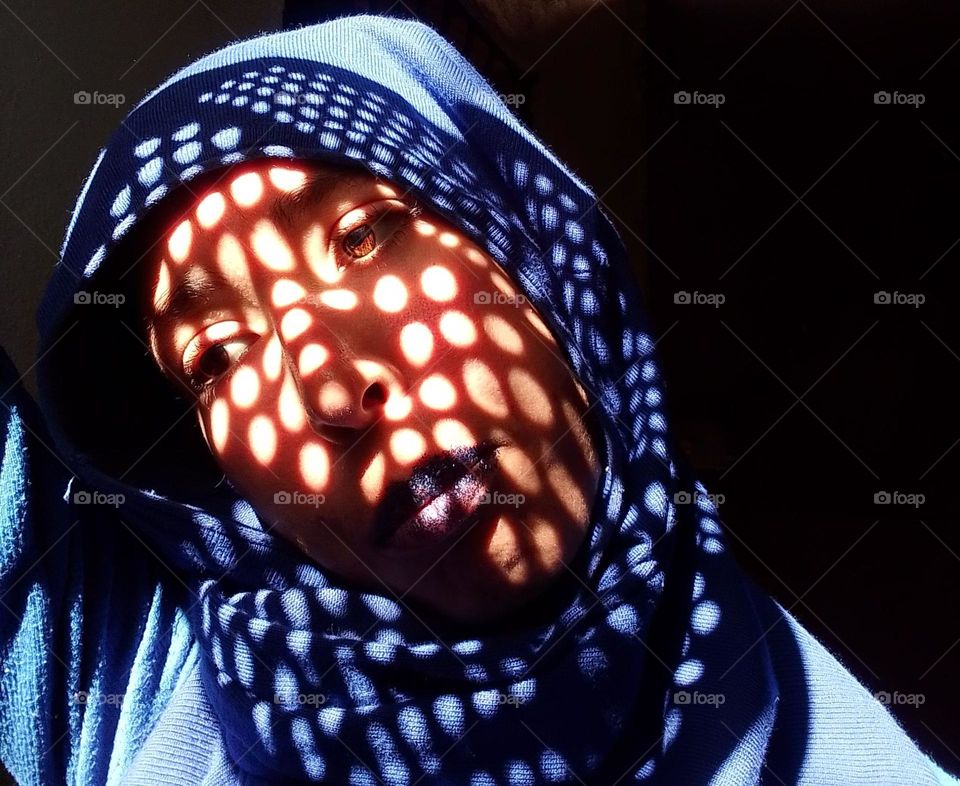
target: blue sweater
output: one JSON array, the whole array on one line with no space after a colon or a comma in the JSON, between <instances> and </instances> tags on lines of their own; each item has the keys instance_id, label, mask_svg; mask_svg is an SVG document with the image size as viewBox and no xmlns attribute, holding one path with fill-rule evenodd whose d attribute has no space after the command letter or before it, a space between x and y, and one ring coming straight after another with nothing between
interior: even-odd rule
<instances>
[{"instance_id":1,"label":"blue sweater","mask_svg":"<svg viewBox=\"0 0 960 786\"><path fill-rule=\"evenodd\" d=\"M241 784L297 782L530 786L551 783L749 786L777 784L958 784L909 739L885 708L782 607L747 580L727 549L716 506L671 449L659 366L622 243L591 192L499 102L495 92L449 44L422 24L361 16L239 42L212 53L173 75L134 108L99 155L79 197L40 311L39 404L26 395L13 364L0 351L0 658L0 759L20 784ZM250 505L226 485L213 489L193 422L149 362L133 322L132 300L91 306L91 292L120 293L140 221L163 208L175 187L216 168L267 156L351 163L401 185L491 253L543 315L585 387L596 395L602 428L602 476L586 542L567 576L528 617L503 630L426 632L397 597L345 587L265 528ZM284 691L326 696L324 703L289 706L269 699Z\"/></svg>"}]
</instances>

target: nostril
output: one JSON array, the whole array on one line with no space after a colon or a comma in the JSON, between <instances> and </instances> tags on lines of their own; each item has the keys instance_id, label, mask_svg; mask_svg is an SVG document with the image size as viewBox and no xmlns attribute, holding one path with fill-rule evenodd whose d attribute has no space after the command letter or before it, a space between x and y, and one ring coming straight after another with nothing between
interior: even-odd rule
<instances>
[{"instance_id":1,"label":"nostril","mask_svg":"<svg viewBox=\"0 0 960 786\"><path fill-rule=\"evenodd\" d=\"M386 387L381 381L374 381L364 392L361 401L361 409L367 411L383 405L386 401L389 394Z\"/></svg>"}]
</instances>

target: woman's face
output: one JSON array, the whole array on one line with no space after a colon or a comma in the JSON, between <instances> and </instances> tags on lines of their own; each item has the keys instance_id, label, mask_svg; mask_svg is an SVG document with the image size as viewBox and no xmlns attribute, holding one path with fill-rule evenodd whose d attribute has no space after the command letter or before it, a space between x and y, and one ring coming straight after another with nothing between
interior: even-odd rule
<instances>
[{"instance_id":1,"label":"woman's face","mask_svg":"<svg viewBox=\"0 0 960 786\"><path fill-rule=\"evenodd\" d=\"M413 206L398 189L363 172L312 163L265 161L229 171L196 197L188 213L165 233L148 256L143 307L153 357L171 378L197 392L200 423L209 448L230 482L253 506L264 523L326 569L360 585L463 621L490 620L536 596L561 572L584 540L599 476L597 455L583 420L588 400L547 326L495 261L455 228Z\"/></svg>"}]
</instances>

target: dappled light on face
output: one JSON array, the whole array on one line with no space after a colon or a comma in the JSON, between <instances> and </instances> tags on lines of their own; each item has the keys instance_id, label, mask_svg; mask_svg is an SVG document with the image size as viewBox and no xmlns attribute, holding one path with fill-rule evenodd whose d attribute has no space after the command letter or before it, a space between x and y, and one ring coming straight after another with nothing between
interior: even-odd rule
<instances>
[{"instance_id":1,"label":"dappled light on face","mask_svg":"<svg viewBox=\"0 0 960 786\"><path fill-rule=\"evenodd\" d=\"M504 472L510 479L512 484L524 494L537 494L541 489L541 484L537 471L537 464L524 449L517 447L512 447L503 451L501 458L501 465Z\"/></svg>"},{"instance_id":2,"label":"dappled light on face","mask_svg":"<svg viewBox=\"0 0 960 786\"><path fill-rule=\"evenodd\" d=\"M283 358L282 353L282 346L278 337L274 335L267 342L263 355L263 368L266 379L272 382L277 380L281 374Z\"/></svg>"},{"instance_id":3,"label":"dappled light on face","mask_svg":"<svg viewBox=\"0 0 960 786\"><path fill-rule=\"evenodd\" d=\"M195 213L198 223L202 228L207 229L213 228L224 214L226 207L226 202L222 194L218 191L210 194L201 200L196 209Z\"/></svg>"},{"instance_id":4,"label":"dappled light on face","mask_svg":"<svg viewBox=\"0 0 960 786\"><path fill-rule=\"evenodd\" d=\"M248 440L252 453L260 463L266 465L271 462L276 453L277 445L277 438L276 429L271 418L263 415L256 415L251 422L249 429Z\"/></svg>"},{"instance_id":5,"label":"dappled light on face","mask_svg":"<svg viewBox=\"0 0 960 786\"><path fill-rule=\"evenodd\" d=\"M432 357L434 340L433 334L427 326L419 321L406 324L400 331L400 345L406 359L414 366L422 366Z\"/></svg>"},{"instance_id":6,"label":"dappled light on face","mask_svg":"<svg viewBox=\"0 0 960 786\"><path fill-rule=\"evenodd\" d=\"M460 311L447 311L441 317L439 321L440 332L449 343L458 347L468 347L476 341L477 335L476 328L472 320Z\"/></svg>"},{"instance_id":7,"label":"dappled light on face","mask_svg":"<svg viewBox=\"0 0 960 786\"><path fill-rule=\"evenodd\" d=\"M517 330L499 315L491 314L483 318L483 328L486 335L501 349L512 355L518 356L522 354L524 349L523 339Z\"/></svg>"},{"instance_id":8,"label":"dappled light on face","mask_svg":"<svg viewBox=\"0 0 960 786\"><path fill-rule=\"evenodd\" d=\"M396 422L407 418L410 414L413 408L413 398L408 395L391 395L384 406L384 415L387 420Z\"/></svg>"},{"instance_id":9,"label":"dappled light on face","mask_svg":"<svg viewBox=\"0 0 960 786\"><path fill-rule=\"evenodd\" d=\"M453 249L460 245L460 240L458 236L451 232L441 232L439 235L439 242L447 248Z\"/></svg>"},{"instance_id":10,"label":"dappled light on face","mask_svg":"<svg viewBox=\"0 0 960 786\"><path fill-rule=\"evenodd\" d=\"M423 456L427 448L426 441L420 432L409 428L400 428L393 432L390 438L390 450L392 455L397 462L404 465L410 464Z\"/></svg>"},{"instance_id":11,"label":"dappled light on face","mask_svg":"<svg viewBox=\"0 0 960 786\"><path fill-rule=\"evenodd\" d=\"M336 381L330 381L323 385L318 398L319 404L319 411L322 416L332 418L349 407L350 401L350 396L349 392L344 385Z\"/></svg>"},{"instance_id":12,"label":"dappled light on face","mask_svg":"<svg viewBox=\"0 0 960 786\"><path fill-rule=\"evenodd\" d=\"M319 297L320 303L330 308L342 311L352 310L357 307L358 301L357 295L353 291L345 289L338 289L336 290L328 290L321 293Z\"/></svg>"},{"instance_id":13,"label":"dappled light on face","mask_svg":"<svg viewBox=\"0 0 960 786\"><path fill-rule=\"evenodd\" d=\"M287 279L282 279L274 283L272 294L272 301L274 306L280 308L288 306L305 298L307 293L301 285L294 281Z\"/></svg>"},{"instance_id":14,"label":"dappled light on face","mask_svg":"<svg viewBox=\"0 0 960 786\"><path fill-rule=\"evenodd\" d=\"M508 372L508 384L514 400L528 419L541 426L550 426L554 421L553 409L550 400L541 384L527 371L523 368L515 367Z\"/></svg>"},{"instance_id":15,"label":"dappled light on face","mask_svg":"<svg viewBox=\"0 0 960 786\"><path fill-rule=\"evenodd\" d=\"M222 453L226 446L229 433L230 423L230 411L226 399L217 399L211 407L210 416L211 434L213 446L217 451Z\"/></svg>"},{"instance_id":16,"label":"dappled light on face","mask_svg":"<svg viewBox=\"0 0 960 786\"><path fill-rule=\"evenodd\" d=\"M446 302L453 299L457 293L457 287L455 278L448 268L441 266L430 266L421 275L421 286L424 294L433 301Z\"/></svg>"},{"instance_id":17,"label":"dappled light on face","mask_svg":"<svg viewBox=\"0 0 960 786\"><path fill-rule=\"evenodd\" d=\"M325 364L330 354L325 347L316 343L309 343L304 346L300 353L298 361L299 372L301 376L308 376Z\"/></svg>"},{"instance_id":18,"label":"dappled light on face","mask_svg":"<svg viewBox=\"0 0 960 786\"><path fill-rule=\"evenodd\" d=\"M251 207L258 203L263 195L264 189L263 181L260 175L254 172L250 172L234 178L230 186L230 192L233 199L236 204L241 207Z\"/></svg>"},{"instance_id":19,"label":"dappled light on face","mask_svg":"<svg viewBox=\"0 0 960 786\"><path fill-rule=\"evenodd\" d=\"M218 268L225 278L229 280L242 280L249 276L246 254L238 239L233 234L225 233L219 239L216 256Z\"/></svg>"},{"instance_id":20,"label":"dappled light on face","mask_svg":"<svg viewBox=\"0 0 960 786\"><path fill-rule=\"evenodd\" d=\"M170 236L168 243L168 251L174 262L181 263L185 261L190 252L193 235L192 223L188 220L184 220L177 227Z\"/></svg>"},{"instance_id":21,"label":"dappled light on face","mask_svg":"<svg viewBox=\"0 0 960 786\"><path fill-rule=\"evenodd\" d=\"M241 409L249 409L256 401L260 391L260 380L254 368L247 366L243 366L238 369L232 377L230 382L232 403Z\"/></svg>"},{"instance_id":22,"label":"dappled light on face","mask_svg":"<svg viewBox=\"0 0 960 786\"><path fill-rule=\"evenodd\" d=\"M447 418L437 421L433 429L433 437L439 447L443 450L451 450L458 447L467 447L476 444L477 440L471 431L459 420Z\"/></svg>"},{"instance_id":23,"label":"dappled light on face","mask_svg":"<svg viewBox=\"0 0 960 786\"><path fill-rule=\"evenodd\" d=\"M153 285L153 304L154 310L158 310L169 295L170 281L170 272L169 267L166 261L161 261L156 278Z\"/></svg>"},{"instance_id":24,"label":"dappled light on face","mask_svg":"<svg viewBox=\"0 0 960 786\"><path fill-rule=\"evenodd\" d=\"M306 172L300 168L295 168L274 166L269 169L269 177L270 181L278 190L286 192L295 190L303 186L306 180Z\"/></svg>"},{"instance_id":25,"label":"dappled light on face","mask_svg":"<svg viewBox=\"0 0 960 786\"><path fill-rule=\"evenodd\" d=\"M300 397L295 384L290 377L286 377L282 385L278 404L280 421L288 432L295 433L300 431L306 426L306 417Z\"/></svg>"},{"instance_id":26,"label":"dappled light on face","mask_svg":"<svg viewBox=\"0 0 960 786\"><path fill-rule=\"evenodd\" d=\"M400 311L406 306L408 299L407 289L403 282L395 275L385 275L378 280L374 288L373 299L378 308L387 313L396 313Z\"/></svg>"},{"instance_id":27,"label":"dappled light on face","mask_svg":"<svg viewBox=\"0 0 960 786\"><path fill-rule=\"evenodd\" d=\"M421 401L429 408L435 410L447 410L454 406L458 397L453 386L447 378L439 374L432 374L421 383L419 393Z\"/></svg>"},{"instance_id":28,"label":"dappled light on face","mask_svg":"<svg viewBox=\"0 0 960 786\"><path fill-rule=\"evenodd\" d=\"M337 284L344 276L347 270L338 268L335 261L327 251L325 234L320 224L314 224L308 228L304 235L302 248L305 261L311 273L322 283L328 285Z\"/></svg>"},{"instance_id":29,"label":"dappled light on face","mask_svg":"<svg viewBox=\"0 0 960 786\"><path fill-rule=\"evenodd\" d=\"M401 575L407 560L386 559L406 546L373 538L373 521L383 522L381 503L399 504L407 483L436 497L417 503L426 517L442 516L463 503L491 505L482 514L489 537L473 539L475 553L508 582L527 578L560 553L561 534L542 532L531 538L545 509L556 527L585 510L585 498L570 492L592 456L578 441L584 429L569 366L564 364L544 323L492 259L442 221L410 216L400 191L390 184L368 184L356 199L333 183L324 204L304 205L307 170L294 166L272 165L229 178L197 201L187 219L170 228L154 282L154 308L163 308L165 295L187 278L206 300L175 318L164 331L169 360L202 395L198 411L204 436L232 485L317 562L345 560L350 551L391 575ZM529 496L525 508L492 500L496 490ZM449 480L458 460L473 455L465 475ZM314 504L295 504L289 492L308 494ZM439 492L422 490L430 481L444 484Z\"/></svg>"},{"instance_id":30,"label":"dappled light on face","mask_svg":"<svg viewBox=\"0 0 960 786\"><path fill-rule=\"evenodd\" d=\"M473 403L485 413L496 418L506 418L509 413L509 406L497 376L487 364L477 359L470 359L464 364L463 373L464 388Z\"/></svg>"},{"instance_id":31,"label":"dappled light on face","mask_svg":"<svg viewBox=\"0 0 960 786\"><path fill-rule=\"evenodd\" d=\"M300 450L299 465L301 474L308 488L315 492L324 490L328 485L330 469L330 458L327 448L316 442L310 441Z\"/></svg>"},{"instance_id":32,"label":"dappled light on face","mask_svg":"<svg viewBox=\"0 0 960 786\"><path fill-rule=\"evenodd\" d=\"M263 218L256 224L251 237L253 250L259 261L267 268L274 271L290 271L294 269L295 263L291 249L272 221Z\"/></svg>"},{"instance_id":33,"label":"dappled light on face","mask_svg":"<svg viewBox=\"0 0 960 786\"><path fill-rule=\"evenodd\" d=\"M379 498L383 489L386 464L386 459L383 452L378 452L361 476L360 481L360 486L364 497L368 503L375 503Z\"/></svg>"},{"instance_id":34,"label":"dappled light on face","mask_svg":"<svg viewBox=\"0 0 960 786\"><path fill-rule=\"evenodd\" d=\"M309 328L313 321L309 312L301 308L294 308L289 311L283 316L280 327L281 335L286 342L292 341L300 336Z\"/></svg>"}]
</instances>

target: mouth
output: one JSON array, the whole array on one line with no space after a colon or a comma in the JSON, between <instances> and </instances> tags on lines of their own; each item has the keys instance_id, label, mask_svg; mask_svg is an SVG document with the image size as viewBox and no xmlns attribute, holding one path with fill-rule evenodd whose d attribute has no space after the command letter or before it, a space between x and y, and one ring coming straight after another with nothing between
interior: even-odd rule
<instances>
[{"instance_id":1,"label":"mouth","mask_svg":"<svg viewBox=\"0 0 960 786\"><path fill-rule=\"evenodd\" d=\"M416 463L408 479L391 483L374 513L373 536L377 546L407 550L435 544L476 523L480 516L478 509L487 490L487 485L496 468L495 456L502 444L490 441L483 441L474 446L455 449L424 458Z\"/></svg>"}]
</instances>

